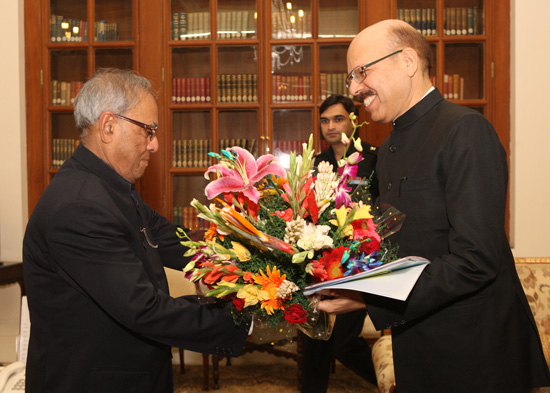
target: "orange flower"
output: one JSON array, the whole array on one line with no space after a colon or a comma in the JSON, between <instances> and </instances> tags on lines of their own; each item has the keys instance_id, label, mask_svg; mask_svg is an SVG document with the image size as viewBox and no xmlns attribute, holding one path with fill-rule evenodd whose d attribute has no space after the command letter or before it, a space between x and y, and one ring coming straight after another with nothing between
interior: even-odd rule
<instances>
[{"instance_id":1,"label":"orange flower","mask_svg":"<svg viewBox=\"0 0 550 393\"><path fill-rule=\"evenodd\" d=\"M204 236L205 241L211 241L215 238L218 237L222 242L224 239L223 235L218 234L217 231L217 227L213 222L212 224L211 222L210 227L206 232Z\"/></svg>"},{"instance_id":2,"label":"orange flower","mask_svg":"<svg viewBox=\"0 0 550 393\"><path fill-rule=\"evenodd\" d=\"M254 282L253 277L253 273L251 272L245 272L243 276L243 279L245 283L252 283Z\"/></svg>"},{"instance_id":3,"label":"orange flower","mask_svg":"<svg viewBox=\"0 0 550 393\"><path fill-rule=\"evenodd\" d=\"M254 282L262 286L262 290L266 291L269 295L269 300L262 302L261 308L266 310L266 311L270 316L275 309L284 309L284 304L283 299L280 299L277 295L277 290L282 283L286 279L286 275L281 276L279 270L274 266L272 271L268 265L267 268L267 274L264 274L262 270L260 270L260 273L253 276Z\"/></svg>"}]
</instances>

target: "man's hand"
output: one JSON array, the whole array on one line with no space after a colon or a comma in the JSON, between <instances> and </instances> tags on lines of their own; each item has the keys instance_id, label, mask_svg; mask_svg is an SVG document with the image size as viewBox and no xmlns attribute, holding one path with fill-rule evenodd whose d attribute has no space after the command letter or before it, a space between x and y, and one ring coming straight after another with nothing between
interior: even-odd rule
<instances>
[{"instance_id":1,"label":"man's hand","mask_svg":"<svg viewBox=\"0 0 550 393\"><path fill-rule=\"evenodd\" d=\"M333 297L320 301L317 306L318 310L326 312L330 314L341 314L366 308L366 306L360 293L360 292L348 290L331 290L330 295Z\"/></svg>"}]
</instances>

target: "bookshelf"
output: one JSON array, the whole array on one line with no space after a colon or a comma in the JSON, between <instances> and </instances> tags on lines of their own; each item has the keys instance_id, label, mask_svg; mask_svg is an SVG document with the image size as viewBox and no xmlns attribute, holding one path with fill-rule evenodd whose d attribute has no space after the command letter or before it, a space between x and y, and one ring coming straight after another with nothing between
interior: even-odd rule
<instances>
[{"instance_id":1,"label":"bookshelf","mask_svg":"<svg viewBox=\"0 0 550 393\"><path fill-rule=\"evenodd\" d=\"M426 36L433 49L432 81L449 99L480 111L493 123L505 147L509 150L509 16L509 0L340 0L337 4L331 0L197 0L190 2L177 0L127 0L27 0L25 4L26 38L29 207L31 211L43 190L74 147L78 137L72 117L72 100L80 85L98 67L132 68L150 79L158 92L160 148L138 186L144 199L162 214L195 227L202 223L190 220L187 207L194 197L206 202L202 192L207 183L202 174L212 162L207 153L235 145L247 148L256 155L273 153L285 161L289 151L298 149L312 132L316 151L324 148L319 131L319 105L331 93L349 94L342 86L347 70L345 59L347 48L354 36L366 26L387 18L406 19ZM362 138L378 146L391 130L391 125L371 123L360 131ZM371 120L359 103L359 121Z\"/></svg>"}]
</instances>

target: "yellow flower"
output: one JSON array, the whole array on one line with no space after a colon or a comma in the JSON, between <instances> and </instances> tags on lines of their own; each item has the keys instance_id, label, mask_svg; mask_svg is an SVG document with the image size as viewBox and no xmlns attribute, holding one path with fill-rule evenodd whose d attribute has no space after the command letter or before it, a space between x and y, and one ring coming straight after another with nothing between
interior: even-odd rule
<instances>
[{"instance_id":1,"label":"yellow flower","mask_svg":"<svg viewBox=\"0 0 550 393\"><path fill-rule=\"evenodd\" d=\"M339 229L343 227L345 223L348 218L348 215L351 209L347 208L342 205L341 207L335 210L337 220L330 220L329 222L334 225L338 227ZM370 213L371 205L362 204L356 209L351 221L362 219L374 218ZM349 236L353 236L353 227L348 224L342 231L342 237Z\"/></svg>"},{"instance_id":2,"label":"yellow flower","mask_svg":"<svg viewBox=\"0 0 550 393\"><path fill-rule=\"evenodd\" d=\"M263 302L269 299L269 295L267 291L261 290L258 286L251 284L249 284L240 289L239 289L237 293L237 297L245 300L244 308L249 306L258 304L258 302Z\"/></svg>"},{"instance_id":3,"label":"yellow flower","mask_svg":"<svg viewBox=\"0 0 550 393\"><path fill-rule=\"evenodd\" d=\"M233 248L230 250L233 251L239 260L239 261L244 262L250 260L251 256L251 255L250 251L241 244L237 242L231 242Z\"/></svg>"}]
</instances>

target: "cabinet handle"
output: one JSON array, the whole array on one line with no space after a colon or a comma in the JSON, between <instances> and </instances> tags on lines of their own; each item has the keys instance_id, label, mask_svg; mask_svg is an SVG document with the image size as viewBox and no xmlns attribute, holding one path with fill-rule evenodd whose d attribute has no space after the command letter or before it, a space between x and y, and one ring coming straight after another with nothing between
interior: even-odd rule
<instances>
[{"instance_id":1,"label":"cabinet handle","mask_svg":"<svg viewBox=\"0 0 550 393\"><path fill-rule=\"evenodd\" d=\"M260 136L260 138L261 140L265 140L267 138L263 136Z\"/></svg>"}]
</instances>

